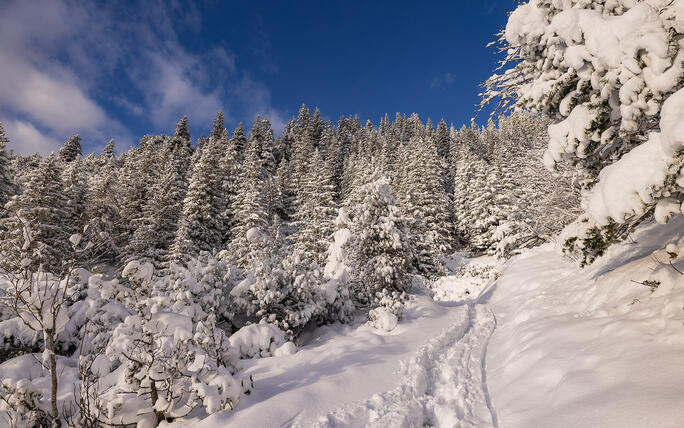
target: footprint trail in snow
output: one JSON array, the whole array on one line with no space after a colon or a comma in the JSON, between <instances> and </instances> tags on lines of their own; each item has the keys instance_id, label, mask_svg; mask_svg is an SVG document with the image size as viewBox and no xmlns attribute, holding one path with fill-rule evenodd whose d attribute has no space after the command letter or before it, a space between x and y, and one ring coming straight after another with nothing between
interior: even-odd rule
<instances>
[{"instance_id":1,"label":"footprint trail in snow","mask_svg":"<svg viewBox=\"0 0 684 428\"><path fill-rule=\"evenodd\" d=\"M496 326L494 314L486 306L469 304L462 320L452 324L418 350L412 358L403 363L398 375L401 379L400 385L395 388L328 414L316 422L316 427L454 427L498 427L497 417L486 387L485 362L487 344Z\"/></svg>"}]
</instances>

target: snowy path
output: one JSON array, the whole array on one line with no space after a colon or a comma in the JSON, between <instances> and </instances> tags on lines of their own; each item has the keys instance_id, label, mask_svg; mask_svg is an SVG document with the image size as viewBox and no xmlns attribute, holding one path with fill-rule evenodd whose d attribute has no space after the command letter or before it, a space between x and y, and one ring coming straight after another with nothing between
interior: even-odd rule
<instances>
[{"instance_id":1,"label":"snowy path","mask_svg":"<svg viewBox=\"0 0 684 428\"><path fill-rule=\"evenodd\" d=\"M399 386L369 399L329 414L317 423L318 427L420 427L424 426L447 427L498 427L496 412L491 402L486 386L485 361L487 344L496 326L494 314L484 305L467 304L466 320L459 320L448 327L422 347L409 361L403 364L399 375L402 380Z\"/></svg>"}]
</instances>

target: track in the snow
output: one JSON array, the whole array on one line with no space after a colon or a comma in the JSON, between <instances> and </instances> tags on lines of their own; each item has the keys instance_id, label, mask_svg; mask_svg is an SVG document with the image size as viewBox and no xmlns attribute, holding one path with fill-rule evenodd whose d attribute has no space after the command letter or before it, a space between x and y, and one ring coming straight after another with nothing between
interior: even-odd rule
<instances>
[{"instance_id":1,"label":"track in the snow","mask_svg":"<svg viewBox=\"0 0 684 428\"><path fill-rule=\"evenodd\" d=\"M328 414L317 423L317 427L473 427L498 427L497 415L488 393L486 383L485 360L488 341L496 326L494 314L485 306L472 303L462 307L464 311L463 319L451 325L417 351L411 359L403 364L399 374L402 378L400 385L393 389L374 396L369 399Z\"/></svg>"}]
</instances>

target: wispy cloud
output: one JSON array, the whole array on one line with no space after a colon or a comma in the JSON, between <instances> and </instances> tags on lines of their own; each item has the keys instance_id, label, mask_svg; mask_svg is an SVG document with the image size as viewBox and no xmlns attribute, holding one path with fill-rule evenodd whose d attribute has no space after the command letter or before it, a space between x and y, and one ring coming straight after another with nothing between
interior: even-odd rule
<instances>
[{"instance_id":1,"label":"wispy cloud","mask_svg":"<svg viewBox=\"0 0 684 428\"><path fill-rule=\"evenodd\" d=\"M442 75L434 78L430 84L430 88L435 88L444 87L452 85L455 81L456 76L449 72L447 72Z\"/></svg>"},{"instance_id":2,"label":"wispy cloud","mask_svg":"<svg viewBox=\"0 0 684 428\"><path fill-rule=\"evenodd\" d=\"M16 141L21 142L21 144L11 144L9 148L19 154L28 155L38 153L47 153L55 151L60 147L62 141L47 136L37 129L32 123L19 120L2 120L3 126L7 134L14 139L9 142Z\"/></svg>"},{"instance_id":3,"label":"wispy cloud","mask_svg":"<svg viewBox=\"0 0 684 428\"><path fill-rule=\"evenodd\" d=\"M269 89L265 84L249 78L249 70L239 70L233 53L225 47L215 45L198 52L192 52L182 45L180 35L200 34L203 19L194 5L177 2L147 1L122 7L118 4L99 4L66 0L39 0L28 2L15 0L1 3L0 9L0 114L14 150L22 153L54 151L71 134L78 132L88 141L96 141L98 146L104 144L109 137L118 136L125 141L134 141L133 131L109 109L115 106L155 128L171 130L180 116L187 114L193 124L208 126L218 110L223 110L228 119L259 113L268 115L276 127L281 126L281 114L271 106Z\"/></svg>"}]
</instances>

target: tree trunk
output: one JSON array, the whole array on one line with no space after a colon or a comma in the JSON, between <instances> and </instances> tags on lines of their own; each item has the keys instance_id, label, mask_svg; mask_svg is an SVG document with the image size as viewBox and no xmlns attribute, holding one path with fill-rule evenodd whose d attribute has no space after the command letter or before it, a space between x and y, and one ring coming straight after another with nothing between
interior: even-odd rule
<instances>
[{"instance_id":1,"label":"tree trunk","mask_svg":"<svg viewBox=\"0 0 684 428\"><path fill-rule=\"evenodd\" d=\"M155 408L158 397L158 393L155 381L151 380L150 384L151 384L150 398L151 398L154 413L156 417L156 422L155 426L158 426L159 422L165 420L164 412L159 411Z\"/></svg>"},{"instance_id":2,"label":"tree trunk","mask_svg":"<svg viewBox=\"0 0 684 428\"><path fill-rule=\"evenodd\" d=\"M55 334L52 332L47 332L48 340L48 349L50 353L50 357L51 391L51 408L53 419L52 425L57 428L61 427L57 405L57 392L58 388L57 367L55 351Z\"/></svg>"}]
</instances>

